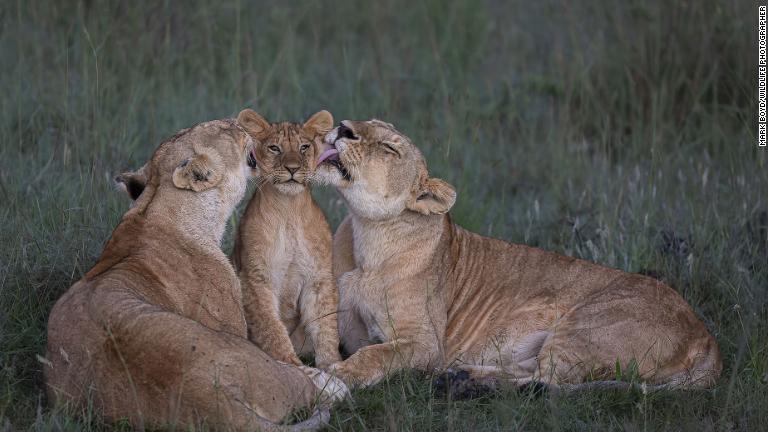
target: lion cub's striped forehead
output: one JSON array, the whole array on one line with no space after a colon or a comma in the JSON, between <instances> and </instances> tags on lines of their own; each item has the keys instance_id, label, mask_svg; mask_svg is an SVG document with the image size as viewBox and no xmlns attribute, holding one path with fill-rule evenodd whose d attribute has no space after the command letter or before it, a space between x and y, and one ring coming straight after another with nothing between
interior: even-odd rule
<instances>
[{"instance_id":1,"label":"lion cub's striped forehead","mask_svg":"<svg viewBox=\"0 0 768 432\"><path fill-rule=\"evenodd\" d=\"M313 143L314 136L309 136L304 129L302 124L287 122L280 122L278 123L272 123L259 137L260 141L265 144L277 144L281 146L283 150L292 149L298 150L301 144L306 143Z\"/></svg>"}]
</instances>

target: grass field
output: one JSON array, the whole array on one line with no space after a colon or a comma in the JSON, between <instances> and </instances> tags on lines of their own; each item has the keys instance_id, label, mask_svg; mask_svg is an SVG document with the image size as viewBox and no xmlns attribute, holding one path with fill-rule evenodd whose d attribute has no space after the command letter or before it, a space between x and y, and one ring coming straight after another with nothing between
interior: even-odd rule
<instances>
[{"instance_id":1,"label":"grass field","mask_svg":"<svg viewBox=\"0 0 768 432\"><path fill-rule=\"evenodd\" d=\"M97 416L80 420L47 410L37 355L44 351L46 318L55 300L89 269L129 202L111 184L115 173L140 166L161 141L183 127L208 119L232 116L249 106L271 119L301 119L324 107L339 119L376 117L392 122L424 150L432 173L456 185L459 197L452 215L459 224L481 233L549 249L665 280L684 296L717 339L724 356L724 373L713 391L643 393L639 391L594 392L568 396L539 396L507 390L468 401L450 401L434 395L429 376L402 374L356 395L334 412L329 430L759 430L768 426L768 152L756 145L756 6L747 1L554 2L439 0L363 2L131 1L4 1L0 4L0 429L104 429ZM333 226L346 211L333 190L315 191Z\"/></svg>"}]
</instances>

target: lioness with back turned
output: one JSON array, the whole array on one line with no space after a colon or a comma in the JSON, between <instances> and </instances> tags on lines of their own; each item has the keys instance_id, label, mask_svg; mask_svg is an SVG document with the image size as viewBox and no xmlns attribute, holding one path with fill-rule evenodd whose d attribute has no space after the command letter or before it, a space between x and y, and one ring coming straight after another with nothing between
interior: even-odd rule
<instances>
[{"instance_id":1,"label":"lioness with back turned","mask_svg":"<svg viewBox=\"0 0 768 432\"><path fill-rule=\"evenodd\" d=\"M92 409L109 421L127 419L135 427L181 426L186 429L202 424L233 430L277 429L276 423L296 408L313 406L322 392L344 387L317 370L278 363L247 340L240 286L233 268L219 247L228 219L245 192L247 181L254 171L251 138L232 120L219 120L200 124L182 132L160 145L144 168L118 177L136 201L119 223L94 267L59 299L49 317L45 375L50 402L86 414ZM327 413L319 414L293 428L320 427Z\"/></svg>"},{"instance_id":2,"label":"lioness with back turned","mask_svg":"<svg viewBox=\"0 0 768 432\"><path fill-rule=\"evenodd\" d=\"M325 180L336 186L350 210L334 236L334 268L339 290L339 331L344 348L353 355L333 368L346 382L363 386L375 383L388 373L406 367L428 370L450 366L468 371L473 376L508 380L521 384L534 380L557 386L581 383L588 379L611 379L618 362L623 369L635 364L642 381L670 387L710 387L721 372L721 357L715 340L687 304L673 289L654 279L600 266L586 261L474 234L453 224L448 213L456 198L455 190L443 180L429 177L423 156L410 140L388 123L373 121L345 121L327 136L328 157L317 170Z\"/></svg>"}]
</instances>

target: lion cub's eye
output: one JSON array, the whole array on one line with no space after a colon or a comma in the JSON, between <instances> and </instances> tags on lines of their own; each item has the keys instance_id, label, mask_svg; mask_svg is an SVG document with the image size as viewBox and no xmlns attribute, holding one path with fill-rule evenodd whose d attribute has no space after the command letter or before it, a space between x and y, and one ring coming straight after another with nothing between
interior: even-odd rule
<instances>
[{"instance_id":1,"label":"lion cub's eye","mask_svg":"<svg viewBox=\"0 0 768 432\"><path fill-rule=\"evenodd\" d=\"M309 149L310 145L308 144L304 144L300 146L300 151L303 155Z\"/></svg>"},{"instance_id":2,"label":"lion cub's eye","mask_svg":"<svg viewBox=\"0 0 768 432\"><path fill-rule=\"evenodd\" d=\"M271 152L275 154L279 154L280 153L280 149L278 146L272 145L267 148L271 151Z\"/></svg>"}]
</instances>

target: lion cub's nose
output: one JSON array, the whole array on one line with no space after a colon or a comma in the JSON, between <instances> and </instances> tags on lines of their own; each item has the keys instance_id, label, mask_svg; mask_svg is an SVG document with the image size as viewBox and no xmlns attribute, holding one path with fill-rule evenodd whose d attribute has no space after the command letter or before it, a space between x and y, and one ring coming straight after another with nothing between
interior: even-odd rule
<instances>
[{"instance_id":1,"label":"lion cub's nose","mask_svg":"<svg viewBox=\"0 0 768 432\"><path fill-rule=\"evenodd\" d=\"M289 172L293 176L297 170L298 171L301 166L301 162L300 157L296 154L288 153L283 161L283 165Z\"/></svg>"},{"instance_id":2,"label":"lion cub's nose","mask_svg":"<svg viewBox=\"0 0 768 432\"><path fill-rule=\"evenodd\" d=\"M294 175L296 171L298 171L301 165L298 161L287 161L284 165L291 175Z\"/></svg>"}]
</instances>

